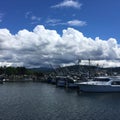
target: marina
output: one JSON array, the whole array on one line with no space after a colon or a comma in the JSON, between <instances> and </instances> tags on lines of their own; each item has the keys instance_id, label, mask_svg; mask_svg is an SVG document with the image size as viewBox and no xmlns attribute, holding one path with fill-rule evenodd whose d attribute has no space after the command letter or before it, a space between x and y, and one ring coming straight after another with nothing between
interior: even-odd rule
<instances>
[{"instance_id":1,"label":"marina","mask_svg":"<svg viewBox=\"0 0 120 120\"><path fill-rule=\"evenodd\" d=\"M10 67L4 67L0 69L1 73L0 79L2 84L0 84L0 108L1 106L0 113L0 119L3 120L33 120L71 120L75 119L76 120L90 120L88 119L95 120L107 120L113 120L115 114L118 119L120 119L119 113L119 108L120 84L119 68L111 69L110 67L109 69L103 68L99 68L95 66L90 66L90 62L89 65L76 65L65 67L60 67L53 69L49 71L42 72L38 70L23 68L25 67L16 67L18 68ZM116 105L116 101L119 103Z\"/></svg>"},{"instance_id":2,"label":"marina","mask_svg":"<svg viewBox=\"0 0 120 120\"><path fill-rule=\"evenodd\" d=\"M43 74L43 73L34 71L28 71L32 74L25 74L29 72L25 70L27 72L22 71L22 73L18 72L17 74L11 74L6 70L14 68L5 68L5 74L1 75L1 80L2 84L0 84L0 108L1 106L0 113L0 119L5 120L12 120L10 119L17 120L45 120L74 120L72 119L79 120L95 120L98 118L97 120L113 120L115 115L120 120L119 112L120 86L120 76L110 76L106 76L106 73L110 74L109 70L101 69L99 70L92 66L91 68L88 66L73 66L68 68L59 68ZM17 67L13 69L18 69ZM103 76L98 76L101 74ZM24 68L18 68L23 69ZM118 104L115 103L118 102Z\"/></svg>"},{"instance_id":3,"label":"marina","mask_svg":"<svg viewBox=\"0 0 120 120\"><path fill-rule=\"evenodd\" d=\"M56 68L51 70L47 72L41 72L27 69L23 67L14 68L10 67L5 67L1 68L0 83L11 82L38 82L52 84L56 86L57 87L69 88L74 90L75 89L77 93L82 92L120 92L120 78L119 73L120 75L118 68L116 68L111 71L112 68L101 68L97 66L94 66L90 65L90 59L88 62L89 64L87 65L77 65L61 67ZM15 72L13 74L13 70L17 72Z\"/></svg>"}]
</instances>

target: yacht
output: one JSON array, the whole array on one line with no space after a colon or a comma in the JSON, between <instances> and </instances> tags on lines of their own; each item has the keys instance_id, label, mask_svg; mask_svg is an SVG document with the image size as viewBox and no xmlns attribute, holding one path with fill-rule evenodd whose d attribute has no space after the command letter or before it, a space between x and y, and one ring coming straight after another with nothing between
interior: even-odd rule
<instances>
[{"instance_id":1,"label":"yacht","mask_svg":"<svg viewBox=\"0 0 120 120\"><path fill-rule=\"evenodd\" d=\"M76 83L78 86L78 93L79 91L86 92L120 92L120 76L116 77L96 77L93 79L87 82L84 82Z\"/></svg>"}]
</instances>

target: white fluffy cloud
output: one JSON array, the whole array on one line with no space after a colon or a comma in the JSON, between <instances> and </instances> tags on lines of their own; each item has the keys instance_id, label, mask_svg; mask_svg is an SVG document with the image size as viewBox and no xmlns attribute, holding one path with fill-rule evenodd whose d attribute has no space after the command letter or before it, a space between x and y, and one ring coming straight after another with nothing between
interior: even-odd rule
<instances>
[{"instance_id":1,"label":"white fluffy cloud","mask_svg":"<svg viewBox=\"0 0 120 120\"><path fill-rule=\"evenodd\" d=\"M28 67L40 67L47 66L50 64L60 65L61 64L69 64L74 63L77 58L82 59L100 59L111 60L110 64L109 65L119 65L114 63L117 63L112 60L119 58L120 58L120 47L116 39L112 38L111 38L107 40L103 40L98 37L94 39L85 37L81 32L76 30L72 28L70 28L63 30L63 33L61 37L55 30L50 30L41 25L39 25L35 27L33 31L29 31L25 29L24 30L20 30L16 35L12 35L8 29L0 29L0 65L9 65L20 66L22 65ZM107 66L109 62L101 61L101 64L106 64Z\"/></svg>"},{"instance_id":2,"label":"white fluffy cloud","mask_svg":"<svg viewBox=\"0 0 120 120\"><path fill-rule=\"evenodd\" d=\"M79 9L79 8L83 5L78 2L79 1L71 0L64 0L64 1L53 6L51 7L53 8L57 8L66 7L70 7Z\"/></svg>"}]
</instances>

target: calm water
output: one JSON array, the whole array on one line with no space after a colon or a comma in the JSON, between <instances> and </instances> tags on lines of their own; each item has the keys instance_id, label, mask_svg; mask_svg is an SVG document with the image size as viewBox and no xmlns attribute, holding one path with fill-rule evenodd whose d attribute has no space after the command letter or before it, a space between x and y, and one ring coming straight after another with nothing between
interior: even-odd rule
<instances>
[{"instance_id":1,"label":"calm water","mask_svg":"<svg viewBox=\"0 0 120 120\"><path fill-rule=\"evenodd\" d=\"M41 83L4 83L2 86L0 83L0 120L112 120L116 119L119 120L120 118L120 93L83 93L78 96L76 92L77 91L66 90L63 88L57 88L53 85Z\"/></svg>"}]
</instances>

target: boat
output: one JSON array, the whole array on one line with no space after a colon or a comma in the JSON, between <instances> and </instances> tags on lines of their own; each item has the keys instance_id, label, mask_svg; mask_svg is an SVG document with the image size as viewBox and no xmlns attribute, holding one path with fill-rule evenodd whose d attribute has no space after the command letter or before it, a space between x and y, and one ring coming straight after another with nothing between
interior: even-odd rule
<instances>
[{"instance_id":1,"label":"boat","mask_svg":"<svg viewBox=\"0 0 120 120\"><path fill-rule=\"evenodd\" d=\"M77 88L77 84L76 84L78 80L76 79L72 76L73 77L69 76L68 77L68 78L66 82L66 88Z\"/></svg>"},{"instance_id":2,"label":"boat","mask_svg":"<svg viewBox=\"0 0 120 120\"><path fill-rule=\"evenodd\" d=\"M65 87L67 79L68 79L67 76L56 76L56 86L61 87Z\"/></svg>"},{"instance_id":3,"label":"boat","mask_svg":"<svg viewBox=\"0 0 120 120\"><path fill-rule=\"evenodd\" d=\"M120 92L120 77L95 77L95 78L87 82L84 82L76 83L78 86L78 92L81 92L79 91L84 92Z\"/></svg>"},{"instance_id":4,"label":"boat","mask_svg":"<svg viewBox=\"0 0 120 120\"><path fill-rule=\"evenodd\" d=\"M76 88L77 86L78 85L74 83L76 83L76 80L69 76L56 76L56 86L61 87L72 88Z\"/></svg>"},{"instance_id":5,"label":"boat","mask_svg":"<svg viewBox=\"0 0 120 120\"><path fill-rule=\"evenodd\" d=\"M54 76L49 76L46 81L48 82L46 83L56 84L56 81Z\"/></svg>"}]
</instances>

